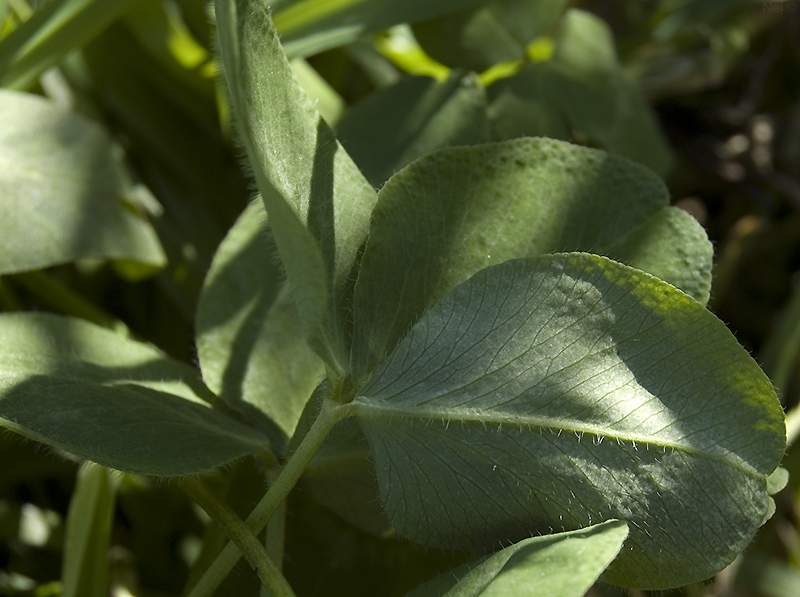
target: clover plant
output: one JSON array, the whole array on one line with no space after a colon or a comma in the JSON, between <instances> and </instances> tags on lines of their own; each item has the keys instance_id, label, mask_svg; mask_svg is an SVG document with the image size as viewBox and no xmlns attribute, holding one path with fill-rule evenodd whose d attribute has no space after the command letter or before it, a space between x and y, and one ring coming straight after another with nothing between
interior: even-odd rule
<instances>
[{"instance_id":1,"label":"clover plant","mask_svg":"<svg viewBox=\"0 0 800 597\"><path fill-rule=\"evenodd\" d=\"M263 0L215 1L223 79L240 139L259 194L221 243L203 287L196 317L199 369L174 361L156 348L82 320L40 312L0 315L0 415L4 426L53 448L119 471L176 479L232 539L195 578L190 596L210 595L243 553L273 596L294 594L281 572L283 504L302 475L316 500L367 532L392 533L427 547L470 550L477 559L419 586L412 595L583 595L597 579L625 587L665 589L708 578L735 560L775 509L769 494L780 487L786 437L783 412L770 381L722 323L705 306L710 293L712 245L695 219L670 205L666 187L654 172L626 158L562 141L536 137L438 149L397 171L376 191L299 87ZM92 127L22 93L3 92L0 108L42 111L43 129L73 144L73 151L51 157L51 169L17 154L19 175L74 185L102 184L121 197L129 186L101 137L65 135L71 125L92 133ZM112 235L130 239L123 254L60 237L41 225L36 254L2 245L7 272L87 255L155 265L164 259L147 225L129 208L85 211ZM104 558L115 480L102 467L83 466L69 545ZM206 481L206 474L253 454L272 482L250 517L242 522ZM92 180L71 178L67 157L96 162ZM68 592L98 581L76 563L64 584ZM269 522L266 545L259 534ZM54 215L52 225L71 215Z\"/></svg>"}]
</instances>

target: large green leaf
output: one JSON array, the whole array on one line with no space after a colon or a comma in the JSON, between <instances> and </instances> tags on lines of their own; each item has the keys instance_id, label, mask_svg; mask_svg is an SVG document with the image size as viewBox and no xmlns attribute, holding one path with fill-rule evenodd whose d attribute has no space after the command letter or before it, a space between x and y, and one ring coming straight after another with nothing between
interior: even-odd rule
<instances>
[{"instance_id":1,"label":"large green leaf","mask_svg":"<svg viewBox=\"0 0 800 597\"><path fill-rule=\"evenodd\" d=\"M355 294L353 369L357 384L388 354L421 314L444 294L479 270L510 259L561 250L589 251L620 259L676 285L704 303L709 296L712 247L701 227L687 214L669 206L667 189L661 180L649 170L624 158L550 139L523 139L491 145L444 149L415 162L389 180L380 193L360 271Z\"/></svg>"},{"instance_id":2,"label":"large green leaf","mask_svg":"<svg viewBox=\"0 0 800 597\"><path fill-rule=\"evenodd\" d=\"M366 233L376 193L362 175L298 85L273 27L266 2L258 0L216 1L216 12L224 71L233 109L238 119L239 131L270 219L272 232L290 283L301 321L310 334L314 335L313 346L331 367L344 371L347 367L347 332L344 328L350 308L353 269Z\"/></svg>"},{"instance_id":3,"label":"large green leaf","mask_svg":"<svg viewBox=\"0 0 800 597\"><path fill-rule=\"evenodd\" d=\"M720 320L688 296L648 274L595 255L570 253L515 260L483 270L455 289L422 317L351 404L372 446L383 505L399 534L428 545L481 548L526 537L533 532L576 529L614 518L628 521L631 536L604 578L612 583L643 588L669 588L709 577L729 564L746 546L769 512L767 478L781 460L786 440L783 412L770 382Z\"/></svg>"},{"instance_id":4,"label":"large green leaf","mask_svg":"<svg viewBox=\"0 0 800 597\"><path fill-rule=\"evenodd\" d=\"M412 591L406 597L582 597L617 555L628 533L626 523L619 521L608 521L583 530L547 535L526 539L500 551L441 575Z\"/></svg>"},{"instance_id":5,"label":"large green leaf","mask_svg":"<svg viewBox=\"0 0 800 597\"><path fill-rule=\"evenodd\" d=\"M305 341L299 321L277 262L277 252L269 230L262 201L256 201L249 206L220 245L209 272L198 304L197 317L197 350L203 377L208 387L234 408L251 413L250 420L259 421L246 406L253 406L270 418L282 433L283 441L291 437L307 400L324 375L324 366Z\"/></svg>"},{"instance_id":6,"label":"large green leaf","mask_svg":"<svg viewBox=\"0 0 800 597\"><path fill-rule=\"evenodd\" d=\"M0 315L0 424L28 437L112 468L151 475L170 476L203 472L247 454L270 450L265 437L210 406L215 398L203 384L194 368L172 360L153 347L126 339L119 335L81 320L40 313L19 313Z\"/></svg>"},{"instance_id":7,"label":"large green leaf","mask_svg":"<svg viewBox=\"0 0 800 597\"><path fill-rule=\"evenodd\" d=\"M288 54L293 57L311 55L333 47L348 44L370 33L381 31L397 24L433 18L462 8L476 5L482 0L405 0L401 2L393 0L278 0L270 4L275 14L275 22Z\"/></svg>"},{"instance_id":8,"label":"large green leaf","mask_svg":"<svg viewBox=\"0 0 800 597\"><path fill-rule=\"evenodd\" d=\"M609 27L600 19L584 11L570 10L563 19L556 37L553 59L547 62L529 64L513 77L502 79L488 88L495 125L494 136L499 139L527 135L547 135L554 132L561 138L562 125L553 125L551 119L564 120L583 137L604 148L642 163L663 175L671 165L671 154L654 115L622 70L616 55L613 36ZM540 113L547 118L536 118Z\"/></svg>"},{"instance_id":9,"label":"large green leaf","mask_svg":"<svg viewBox=\"0 0 800 597\"><path fill-rule=\"evenodd\" d=\"M484 143L489 140L485 92L476 76L456 73L443 83L427 77L406 77L394 86L373 94L350 110L337 128L337 134L347 150L373 185L379 187L393 174L414 160L443 147Z\"/></svg>"},{"instance_id":10,"label":"large green leaf","mask_svg":"<svg viewBox=\"0 0 800 597\"><path fill-rule=\"evenodd\" d=\"M154 268L164 265L165 259L156 235L148 223L134 213L124 196L131 191L122 163L116 157L111 139L100 127L78 115L61 110L53 103L38 96L0 90L0 220L3 229L0 235L0 273L12 273L37 269L85 257L132 260Z\"/></svg>"},{"instance_id":11,"label":"large green leaf","mask_svg":"<svg viewBox=\"0 0 800 597\"><path fill-rule=\"evenodd\" d=\"M64 57L71 50L82 47L102 31L112 22L136 4L136 0L56 0L47 4L0 43L0 86L19 90L27 88L41 73Z\"/></svg>"}]
</instances>

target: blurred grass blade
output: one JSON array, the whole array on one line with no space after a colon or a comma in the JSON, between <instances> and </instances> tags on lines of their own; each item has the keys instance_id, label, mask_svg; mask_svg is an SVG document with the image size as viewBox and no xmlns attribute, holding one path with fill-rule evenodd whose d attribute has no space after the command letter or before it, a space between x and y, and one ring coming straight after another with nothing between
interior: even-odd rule
<instances>
[{"instance_id":1,"label":"blurred grass blade","mask_svg":"<svg viewBox=\"0 0 800 597\"><path fill-rule=\"evenodd\" d=\"M61 597L105 597L108 593L109 574L108 563L108 552L115 508L117 484L114 471L90 462L85 462L79 469L75 490L72 496L68 512L62 571L63 592Z\"/></svg>"},{"instance_id":2,"label":"blurred grass blade","mask_svg":"<svg viewBox=\"0 0 800 597\"><path fill-rule=\"evenodd\" d=\"M761 360L764 369L778 390L780 396L785 403L787 390L796 374L798 362L800 362L800 286L794 291L782 317L778 321L778 325L774 326L772 333L768 336L761 354ZM789 444L794 444L800 434L800 408L795 406L787 413L787 436Z\"/></svg>"},{"instance_id":3,"label":"blurred grass blade","mask_svg":"<svg viewBox=\"0 0 800 597\"><path fill-rule=\"evenodd\" d=\"M71 50L84 46L127 10L136 4L136 0L60 0L48 4L0 43L0 86L19 90L27 88L43 71L55 64Z\"/></svg>"}]
</instances>

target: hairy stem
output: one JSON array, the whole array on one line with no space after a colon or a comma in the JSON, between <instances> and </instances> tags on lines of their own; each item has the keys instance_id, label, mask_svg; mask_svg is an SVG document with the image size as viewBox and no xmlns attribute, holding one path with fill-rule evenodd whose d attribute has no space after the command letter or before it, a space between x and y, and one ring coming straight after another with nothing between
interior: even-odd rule
<instances>
[{"instance_id":1,"label":"hairy stem","mask_svg":"<svg viewBox=\"0 0 800 597\"><path fill-rule=\"evenodd\" d=\"M273 597L294 597L294 593L279 568L268 555L266 550L252 530L231 509L208 490L199 480L188 478L181 482L182 487L196 503L202 507L210 517L220 525L228 537L237 547L252 567L256 569L262 585L266 586Z\"/></svg>"},{"instance_id":2,"label":"hairy stem","mask_svg":"<svg viewBox=\"0 0 800 597\"><path fill-rule=\"evenodd\" d=\"M266 494L245 521L246 526L255 534L259 533L284 501L325 439L337 422L349 415L350 409L345 405L341 405L327 397L323 400L320 413L290 459ZM210 597L242 555L240 549L233 543L228 543L190 591L187 597Z\"/></svg>"}]
</instances>

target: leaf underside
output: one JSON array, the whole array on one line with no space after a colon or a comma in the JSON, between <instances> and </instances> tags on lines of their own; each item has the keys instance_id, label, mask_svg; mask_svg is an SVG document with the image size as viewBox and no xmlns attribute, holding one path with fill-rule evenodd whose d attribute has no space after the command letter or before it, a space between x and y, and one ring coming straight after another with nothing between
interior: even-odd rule
<instances>
[{"instance_id":1,"label":"leaf underside","mask_svg":"<svg viewBox=\"0 0 800 597\"><path fill-rule=\"evenodd\" d=\"M689 297L649 275L601 257L585 254L563 254L511 261L483 270L451 293L421 318L353 402L355 413L372 446L383 504L394 527L405 537L429 545L486 549L536 533L575 529L613 518L628 521L632 533L604 578L612 583L643 588L669 588L709 577L727 565L747 545L768 511L766 478L779 463L785 444L784 416L769 380L718 319Z\"/></svg>"},{"instance_id":2,"label":"leaf underside","mask_svg":"<svg viewBox=\"0 0 800 597\"><path fill-rule=\"evenodd\" d=\"M422 158L393 176L380 191L355 291L352 369L357 386L385 357L422 314L454 287L485 267L513 259L557 251L585 251L604 254L664 279L705 303L710 289L712 247L703 229L690 215L670 206L666 186L653 172L624 158L552 139L531 138L478 146L446 148Z\"/></svg>"},{"instance_id":3,"label":"leaf underside","mask_svg":"<svg viewBox=\"0 0 800 597\"><path fill-rule=\"evenodd\" d=\"M268 228L265 210L261 201L255 201L245 211L230 230L217 251L208 274L199 300L196 317L198 358L204 379L209 388L235 409L247 415L249 420L257 424L266 414L279 431L278 445L286 442L293 434L308 397L324 376L324 364L308 346L287 285L280 269L274 241ZM271 431L267 423L264 430Z\"/></svg>"},{"instance_id":4,"label":"leaf underside","mask_svg":"<svg viewBox=\"0 0 800 597\"><path fill-rule=\"evenodd\" d=\"M115 469L158 476L171 476L204 472L245 455L270 449L265 437L210 406L214 397L202 383L195 369L166 357L156 349L81 320L41 313L21 313L0 315L0 423L30 438Z\"/></svg>"}]
</instances>

